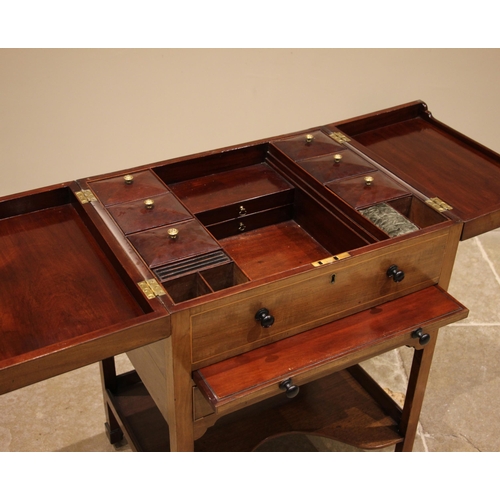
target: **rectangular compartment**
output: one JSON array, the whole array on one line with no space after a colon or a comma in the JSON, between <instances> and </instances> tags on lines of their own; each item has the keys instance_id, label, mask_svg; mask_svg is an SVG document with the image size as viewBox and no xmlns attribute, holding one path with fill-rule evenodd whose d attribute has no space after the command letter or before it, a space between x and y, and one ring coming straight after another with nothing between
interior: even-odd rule
<instances>
[{"instance_id":1,"label":"rectangular compartment","mask_svg":"<svg viewBox=\"0 0 500 500\"><path fill-rule=\"evenodd\" d=\"M79 187L74 183L61 187L34 192L3 200L0 204L0 275L0 315L2 322L0 337L0 393L64 372L124 351L133 345L142 345L144 338L155 340L169 335L168 323L162 321L155 325L153 321L169 315L154 302L147 301L136 284L143 277L132 270L128 275L126 257L113 242L103 237L104 227L95 227L101 221L77 200L74 191ZM144 329L140 326L148 321L152 322L142 338L138 337Z\"/></svg>"},{"instance_id":2,"label":"rectangular compartment","mask_svg":"<svg viewBox=\"0 0 500 500\"><path fill-rule=\"evenodd\" d=\"M201 271L185 275L178 278L163 281L163 285L169 295L174 303L180 303L218 291L223 290L248 281L248 277L232 262L228 262L227 264L219 265L205 269Z\"/></svg>"},{"instance_id":3,"label":"rectangular compartment","mask_svg":"<svg viewBox=\"0 0 500 500\"><path fill-rule=\"evenodd\" d=\"M500 156L496 153L433 118L422 101L410 103L329 125L330 131L340 131L350 139L350 144L384 166L398 177L429 198L438 197L450 206L450 212L464 223L462 239L467 239L500 226Z\"/></svg>"}]
</instances>

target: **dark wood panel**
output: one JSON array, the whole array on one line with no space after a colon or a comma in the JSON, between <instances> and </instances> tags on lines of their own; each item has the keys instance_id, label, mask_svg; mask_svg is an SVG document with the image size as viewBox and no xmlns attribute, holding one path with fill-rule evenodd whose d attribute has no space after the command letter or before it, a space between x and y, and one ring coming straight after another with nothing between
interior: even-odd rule
<instances>
[{"instance_id":1,"label":"dark wood panel","mask_svg":"<svg viewBox=\"0 0 500 500\"><path fill-rule=\"evenodd\" d=\"M248 200L283 191L290 191L293 187L264 162L260 164L239 168L219 173L201 177L180 183L170 185L171 189L193 214L215 209L236 203L243 203Z\"/></svg>"},{"instance_id":2,"label":"dark wood panel","mask_svg":"<svg viewBox=\"0 0 500 500\"><path fill-rule=\"evenodd\" d=\"M181 203L176 199L172 193L164 193L164 194L147 198L147 202L153 201L153 208L147 208L144 199L128 203L122 203L114 205L108 208L109 212L117 222L124 233L128 234L193 218Z\"/></svg>"},{"instance_id":3,"label":"dark wood panel","mask_svg":"<svg viewBox=\"0 0 500 500\"><path fill-rule=\"evenodd\" d=\"M324 183L343 178L367 173L376 170L374 166L369 163L353 152L348 150L341 150L336 154L341 155L340 159L336 159L334 154L297 162L301 167L312 175L316 179L320 182Z\"/></svg>"},{"instance_id":4,"label":"dark wood panel","mask_svg":"<svg viewBox=\"0 0 500 500\"><path fill-rule=\"evenodd\" d=\"M142 311L116 272L110 265L71 205L62 205L0 221L0 281L1 340L0 359L4 360L122 322L141 315Z\"/></svg>"},{"instance_id":5,"label":"dark wood panel","mask_svg":"<svg viewBox=\"0 0 500 500\"><path fill-rule=\"evenodd\" d=\"M432 118L426 111L425 104L418 107L409 107L412 111L418 110L417 116L401 109L397 112L376 113L363 119L357 119L350 123L337 124L340 129L354 138L353 145L359 143L366 153L384 165L401 178L429 197L437 196L453 207L452 213L465 222L462 239L469 238L500 226L500 156L494 152Z\"/></svg>"},{"instance_id":6,"label":"dark wood panel","mask_svg":"<svg viewBox=\"0 0 500 500\"><path fill-rule=\"evenodd\" d=\"M338 152L344 148L321 131L313 131L311 132L292 136L280 141L273 142L273 145L278 149L294 160L297 160L319 156L337 152ZM313 138L310 142L306 139L309 135Z\"/></svg>"},{"instance_id":7,"label":"dark wood panel","mask_svg":"<svg viewBox=\"0 0 500 500\"><path fill-rule=\"evenodd\" d=\"M149 170L133 172L126 174L133 177L132 183L125 183L125 174L115 177L91 182L90 186L101 202L105 205L112 205L118 203L123 203L153 196L167 192L166 186Z\"/></svg>"},{"instance_id":8,"label":"dark wood panel","mask_svg":"<svg viewBox=\"0 0 500 500\"><path fill-rule=\"evenodd\" d=\"M315 240L294 221L290 220L285 222L264 227L220 240L220 244L224 249L245 273L252 280L269 276L305 265L329 256L329 252Z\"/></svg>"},{"instance_id":9,"label":"dark wood panel","mask_svg":"<svg viewBox=\"0 0 500 500\"><path fill-rule=\"evenodd\" d=\"M148 265L153 268L169 262L180 260L191 256L198 255L214 251L221 248L199 222L195 220L183 221L173 225L153 229L130 235L129 239ZM168 229L175 228L179 231L177 236L174 240L168 235Z\"/></svg>"},{"instance_id":10,"label":"dark wood panel","mask_svg":"<svg viewBox=\"0 0 500 500\"><path fill-rule=\"evenodd\" d=\"M366 176L352 177L327 183L326 186L352 206L352 207L359 208L367 207L379 202L392 200L401 197L410 195L409 191L403 187L403 186L382 173L377 171L370 173ZM364 177L370 177L373 179L371 185L367 185Z\"/></svg>"}]
</instances>

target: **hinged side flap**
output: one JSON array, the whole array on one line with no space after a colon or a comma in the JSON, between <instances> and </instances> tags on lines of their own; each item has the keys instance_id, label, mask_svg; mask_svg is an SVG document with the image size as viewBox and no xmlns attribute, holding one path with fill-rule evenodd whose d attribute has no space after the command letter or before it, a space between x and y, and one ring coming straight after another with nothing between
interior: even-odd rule
<instances>
[{"instance_id":1,"label":"hinged side flap","mask_svg":"<svg viewBox=\"0 0 500 500\"><path fill-rule=\"evenodd\" d=\"M500 227L500 155L494 152L433 118L422 101L418 101L326 126L334 133L339 131L351 139L349 145L361 151L428 198L442 200L446 203L430 202L431 206L440 211L449 211L465 224L461 239L466 239Z\"/></svg>"}]
</instances>

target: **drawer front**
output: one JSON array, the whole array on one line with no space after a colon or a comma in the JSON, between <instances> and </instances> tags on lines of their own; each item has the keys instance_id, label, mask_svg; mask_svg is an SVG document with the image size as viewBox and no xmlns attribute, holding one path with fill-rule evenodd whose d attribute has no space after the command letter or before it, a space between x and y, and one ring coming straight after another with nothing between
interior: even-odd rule
<instances>
[{"instance_id":1,"label":"drawer front","mask_svg":"<svg viewBox=\"0 0 500 500\"><path fill-rule=\"evenodd\" d=\"M224 301L209 310L194 311L191 318L192 338L192 360L196 367L234 355L314 327L418 290L438 282L447 244L447 231L404 242L359 256L355 256L326 267L316 269L308 273L262 287L262 294L255 290L234 296L230 302ZM255 319L260 310L261 319ZM404 279L397 281L401 276L404 272ZM394 273L387 273L391 267Z\"/></svg>"},{"instance_id":2,"label":"drawer front","mask_svg":"<svg viewBox=\"0 0 500 500\"><path fill-rule=\"evenodd\" d=\"M207 228L216 239L220 239L237 235L244 232L290 220L293 216L293 204L283 206L255 213L234 219L225 221L217 224L208 225Z\"/></svg>"},{"instance_id":3,"label":"drawer front","mask_svg":"<svg viewBox=\"0 0 500 500\"><path fill-rule=\"evenodd\" d=\"M342 198L354 208L363 208L381 202L395 199L410 195L409 191L392 179L381 172L371 172L367 174L368 175L352 177L326 183L326 186L336 194Z\"/></svg>"},{"instance_id":4,"label":"drawer front","mask_svg":"<svg viewBox=\"0 0 500 500\"><path fill-rule=\"evenodd\" d=\"M367 357L404 345L410 345L422 350L431 340L435 329L467 317L467 309L438 287L432 286L379 306L375 316L370 309L262 347L252 351L197 370L193 374L194 381L213 409L222 414L279 394L290 398L295 396L302 385L358 363Z\"/></svg>"},{"instance_id":5,"label":"drawer front","mask_svg":"<svg viewBox=\"0 0 500 500\"><path fill-rule=\"evenodd\" d=\"M192 216L173 195L172 193L166 193L148 198L127 203L122 203L114 205L107 209L125 234L129 234L193 218Z\"/></svg>"},{"instance_id":6,"label":"drawer front","mask_svg":"<svg viewBox=\"0 0 500 500\"><path fill-rule=\"evenodd\" d=\"M251 199L243 199L233 204L196 214L197 218L205 225L210 225L229 220L241 218L258 212L293 203L294 195L293 189L288 189L276 193Z\"/></svg>"},{"instance_id":7,"label":"drawer front","mask_svg":"<svg viewBox=\"0 0 500 500\"><path fill-rule=\"evenodd\" d=\"M152 172L145 170L97 181L91 183L91 188L102 203L106 206L138 200L162 194L168 191L166 187Z\"/></svg>"}]
</instances>

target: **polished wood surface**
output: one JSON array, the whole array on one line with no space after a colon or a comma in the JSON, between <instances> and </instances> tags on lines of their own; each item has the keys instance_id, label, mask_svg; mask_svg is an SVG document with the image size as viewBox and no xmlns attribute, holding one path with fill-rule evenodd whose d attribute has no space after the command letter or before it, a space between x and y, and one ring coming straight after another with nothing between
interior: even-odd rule
<instances>
[{"instance_id":1,"label":"polished wood surface","mask_svg":"<svg viewBox=\"0 0 500 500\"><path fill-rule=\"evenodd\" d=\"M465 222L463 240L500 226L500 156L431 117L424 103L418 102L405 106L401 106L348 121L335 124L331 128L337 127L356 141L352 144L360 144L364 151L387 167L398 176L429 197L437 196L453 207L452 212Z\"/></svg>"},{"instance_id":2,"label":"polished wood surface","mask_svg":"<svg viewBox=\"0 0 500 500\"><path fill-rule=\"evenodd\" d=\"M427 324L442 326L466 317L468 311L450 296L437 287L430 287L418 292L381 305L337 321L206 367L194 372L194 380L213 406L217 408L238 399L244 398L267 387L275 387L275 393L280 393L279 383L284 380L301 374L329 364L333 366L335 361L386 341L392 337L404 336L404 342L418 347L417 341L411 338L411 331Z\"/></svg>"},{"instance_id":3,"label":"polished wood surface","mask_svg":"<svg viewBox=\"0 0 500 500\"><path fill-rule=\"evenodd\" d=\"M466 315L466 310L438 288L448 287L460 235L466 238L500 225L500 157L433 119L423 103L416 102L342 122L103 175L0 199L0 276L5 286L0 291L0 392L6 392L101 359L109 438L116 441L122 432L141 449L155 448L155 438L143 442L136 429L147 427L162 435L155 437L172 451L200 449L251 449L272 432L315 432L372 448L397 443L398 451L411 449L439 327ZM415 348L407 399L401 412L370 377L351 365L404 344ZM414 233L391 238L357 210L383 200L420 227ZM122 378L116 376L111 357L127 351L138 373ZM301 389L296 403L287 404L277 383L291 373ZM425 203L428 196L438 196L455 208L439 213ZM417 325L433 338L428 345L410 335ZM341 145L330 133L339 131L350 137ZM375 178L370 186L365 185L365 174ZM154 200L153 209L145 206L146 199ZM334 397L343 404L332 409Z\"/></svg>"},{"instance_id":4,"label":"polished wood surface","mask_svg":"<svg viewBox=\"0 0 500 500\"><path fill-rule=\"evenodd\" d=\"M125 182L124 175L116 176L108 178L92 183L91 187L102 203L107 206L119 203L123 203L146 198L165 193L167 189L165 185L149 170L133 172L133 181L129 184Z\"/></svg>"},{"instance_id":5,"label":"polished wood surface","mask_svg":"<svg viewBox=\"0 0 500 500\"><path fill-rule=\"evenodd\" d=\"M298 165L309 173L320 182L324 183L343 178L362 174L367 175L371 172L376 171L375 167L352 152L342 148L338 153L300 161L296 161ZM341 159L335 159L336 155L341 155Z\"/></svg>"},{"instance_id":6,"label":"polished wood surface","mask_svg":"<svg viewBox=\"0 0 500 500\"><path fill-rule=\"evenodd\" d=\"M293 187L288 183L266 164L264 163L240 168L224 172L201 177L180 183L170 185L171 189L192 213L196 214L229 205L237 204L243 204L247 201L259 197L284 191L290 191Z\"/></svg>"},{"instance_id":7,"label":"polished wood surface","mask_svg":"<svg viewBox=\"0 0 500 500\"><path fill-rule=\"evenodd\" d=\"M2 262L0 277L3 285L0 289L0 303L2 322L2 347L0 359L4 360L46 347L141 315L142 311L116 273L109 265L70 204L0 221L0 258Z\"/></svg>"},{"instance_id":8,"label":"polished wood surface","mask_svg":"<svg viewBox=\"0 0 500 500\"><path fill-rule=\"evenodd\" d=\"M192 216L181 203L176 199L172 193L165 193L160 195L150 197L127 203L123 203L117 204L108 208L109 212L116 221L125 234L129 234L153 228L167 224L170 224L185 220L191 219ZM153 208L147 208L146 201L153 201Z\"/></svg>"},{"instance_id":9,"label":"polished wood surface","mask_svg":"<svg viewBox=\"0 0 500 500\"><path fill-rule=\"evenodd\" d=\"M327 154L340 152L343 148L331 139L321 131L311 131L309 132L292 136L282 140L273 141L273 145L292 159L297 160L319 156ZM310 142L309 143L308 136L311 136Z\"/></svg>"},{"instance_id":10,"label":"polished wood surface","mask_svg":"<svg viewBox=\"0 0 500 500\"><path fill-rule=\"evenodd\" d=\"M326 183L326 186L342 198L350 205L355 208L364 208L378 203L392 200L411 195L402 185L380 172L371 172L365 176L356 176ZM367 185L365 178L369 176L372 180L370 185Z\"/></svg>"},{"instance_id":11,"label":"polished wood surface","mask_svg":"<svg viewBox=\"0 0 500 500\"><path fill-rule=\"evenodd\" d=\"M169 262L183 259L192 256L209 253L220 249L218 244L198 221L194 220L189 220L133 234L129 236L129 239L148 265L153 268ZM168 231L171 227L180 231L174 240L169 236Z\"/></svg>"}]
</instances>

